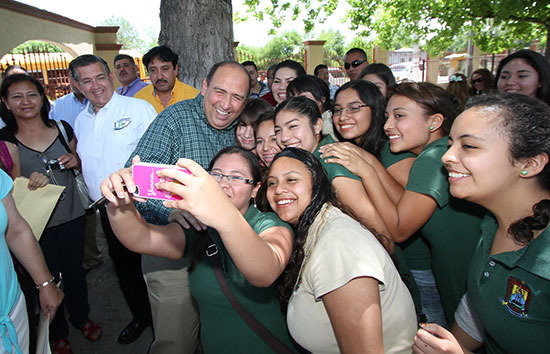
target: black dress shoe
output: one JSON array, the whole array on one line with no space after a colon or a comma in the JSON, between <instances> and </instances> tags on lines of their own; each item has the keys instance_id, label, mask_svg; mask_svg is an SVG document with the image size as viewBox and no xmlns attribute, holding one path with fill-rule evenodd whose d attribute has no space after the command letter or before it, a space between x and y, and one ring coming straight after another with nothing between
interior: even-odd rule
<instances>
[{"instance_id":1,"label":"black dress shoe","mask_svg":"<svg viewBox=\"0 0 550 354\"><path fill-rule=\"evenodd\" d=\"M125 328L120 334L117 341L121 344L128 344L133 342L137 340L146 328L148 328L151 324L147 321L145 321L134 318Z\"/></svg>"}]
</instances>

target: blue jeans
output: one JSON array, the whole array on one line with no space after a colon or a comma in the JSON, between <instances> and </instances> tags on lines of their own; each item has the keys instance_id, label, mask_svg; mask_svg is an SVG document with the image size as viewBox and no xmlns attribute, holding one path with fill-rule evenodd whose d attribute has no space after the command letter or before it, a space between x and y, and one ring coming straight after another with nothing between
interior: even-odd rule
<instances>
[{"instance_id":1,"label":"blue jeans","mask_svg":"<svg viewBox=\"0 0 550 354\"><path fill-rule=\"evenodd\" d=\"M414 278L420 293L421 299L422 312L426 315L428 322L432 323L436 323L446 328L447 323L438 291L433 274L431 270L415 270L411 269Z\"/></svg>"}]
</instances>

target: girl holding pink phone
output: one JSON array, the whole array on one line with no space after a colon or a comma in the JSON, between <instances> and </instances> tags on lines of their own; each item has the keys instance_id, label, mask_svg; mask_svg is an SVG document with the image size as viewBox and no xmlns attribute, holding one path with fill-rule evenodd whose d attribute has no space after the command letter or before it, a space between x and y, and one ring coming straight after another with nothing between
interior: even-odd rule
<instances>
[{"instance_id":1,"label":"girl holding pink phone","mask_svg":"<svg viewBox=\"0 0 550 354\"><path fill-rule=\"evenodd\" d=\"M102 193L111 202L107 208L110 221L116 235L125 246L136 252L176 259L186 255L190 256L189 275L191 293L197 301L200 313L201 334L204 353L216 353L269 352L272 348L244 322L227 300L215 277L214 266L209 256L220 255L224 276L237 300L290 352L295 352L276 298L276 282L289 261L293 243L293 233L291 227L282 221L273 213L261 213L252 202L260 187L261 172L258 158L251 152L239 147L230 147L222 150L211 161L208 173L192 160L180 159L177 166L189 169L190 174L174 169L165 169L158 172L159 177L175 179L178 183L160 182L155 187L178 195L182 200L164 201L165 206L184 210L191 214L204 226L202 231L183 228L176 223L160 226L146 223L134 206L131 194L136 188L130 169L124 169L111 175L101 186ZM128 191L124 190L121 182L125 183Z\"/></svg>"}]
</instances>

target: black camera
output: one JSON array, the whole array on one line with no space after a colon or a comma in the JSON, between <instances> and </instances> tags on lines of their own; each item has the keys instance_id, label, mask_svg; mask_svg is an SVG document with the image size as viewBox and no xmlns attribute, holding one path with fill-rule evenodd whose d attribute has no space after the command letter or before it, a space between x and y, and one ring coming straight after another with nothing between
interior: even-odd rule
<instances>
[{"instance_id":1,"label":"black camera","mask_svg":"<svg viewBox=\"0 0 550 354\"><path fill-rule=\"evenodd\" d=\"M65 170L65 168L64 164L59 162L58 159L49 159L49 160L45 157L44 156L43 161L45 164L46 169L59 169L60 171Z\"/></svg>"}]
</instances>

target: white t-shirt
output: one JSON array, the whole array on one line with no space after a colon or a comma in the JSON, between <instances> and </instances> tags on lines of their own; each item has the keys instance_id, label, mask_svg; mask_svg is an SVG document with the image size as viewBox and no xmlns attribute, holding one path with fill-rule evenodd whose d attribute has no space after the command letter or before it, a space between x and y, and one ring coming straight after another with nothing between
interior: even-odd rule
<instances>
[{"instance_id":1,"label":"white t-shirt","mask_svg":"<svg viewBox=\"0 0 550 354\"><path fill-rule=\"evenodd\" d=\"M314 353L341 353L327 313L322 301L322 296L343 286L353 279L360 277L371 277L379 281L379 286L382 318L384 353L411 353L413 341L417 328L416 314L412 298L387 252L373 234L356 221L336 208L326 204L318 215L309 230L305 250L314 243L311 253L302 271L301 282L298 288L290 298L287 315L287 322L291 335L304 348Z\"/></svg>"},{"instance_id":2,"label":"white t-shirt","mask_svg":"<svg viewBox=\"0 0 550 354\"><path fill-rule=\"evenodd\" d=\"M74 131L77 141L77 152L81 160L83 176L89 192L90 198L95 201L101 197L99 186L110 174L122 168L135 148L141 137L157 114L154 108L146 101L113 93L111 100L95 114L91 102L76 118Z\"/></svg>"}]
</instances>

